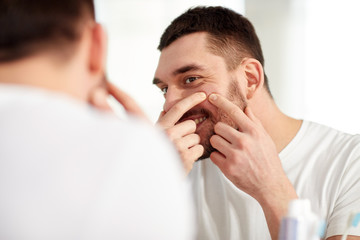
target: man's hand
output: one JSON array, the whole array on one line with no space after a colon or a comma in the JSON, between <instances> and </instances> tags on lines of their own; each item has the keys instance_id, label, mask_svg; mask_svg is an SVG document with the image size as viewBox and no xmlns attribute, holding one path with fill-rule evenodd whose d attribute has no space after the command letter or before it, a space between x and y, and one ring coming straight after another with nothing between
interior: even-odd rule
<instances>
[{"instance_id":1,"label":"man's hand","mask_svg":"<svg viewBox=\"0 0 360 240\"><path fill-rule=\"evenodd\" d=\"M272 190L272 186L278 183L273 183L278 175L285 175L282 169L281 163L277 153L275 145L270 137L262 126L258 119L254 116L249 107L246 108L244 112L237 106L222 96L212 94L209 99L211 103L226 113L235 123L239 130L233 128L226 124L221 122L217 123L214 128L215 134L211 137L210 141L213 147L219 151L211 153L211 159L237 187L255 198L260 194L264 194ZM216 96L216 100L211 99Z\"/></svg>"},{"instance_id":2,"label":"man's hand","mask_svg":"<svg viewBox=\"0 0 360 240\"><path fill-rule=\"evenodd\" d=\"M112 110L107 101L109 96L113 96L116 101L123 106L127 113L134 115L140 118L149 122L151 122L146 115L133 98L120 89L115 86L115 85L111 83L106 80L104 80L103 84L99 85L99 86L92 89L89 99L90 104L97 108L101 110L108 111L112 111Z\"/></svg>"},{"instance_id":3,"label":"man's hand","mask_svg":"<svg viewBox=\"0 0 360 240\"><path fill-rule=\"evenodd\" d=\"M107 89L110 95L112 95L124 108L127 112L138 117L142 119L150 122L150 121L144 112L134 99L127 94L123 91L118 88L113 84L109 82L107 82Z\"/></svg>"},{"instance_id":4,"label":"man's hand","mask_svg":"<svg viewBox=\"0 0 360 240\"><path fill-rule=\"evenodd\" d=\"M162 112L159 117L157 124L163 128L166 132L170 139L174 144L178 151L180 155L187 173L191 170L194 162L202 155L204 150L203 146L198 143L200 143L200 139L199 135L195 134L196 128L196 123L192 120L187 120L183 122L176 124L185 113L192 108L206 99L206 93L201 92L190 95L189 97L183 99L177 103L167 112Z\"/></svg>"},{"instance_id":5,"label":"man's hand","mask_svg":"<svg viewBox=\"0 0 360 240\"><path fill-rule=\"evenodd\" d=\"M263 127L261 123L254 115L248 106L244 111L237 106L225 98L216 94L211 94L208 100L214 105L225 112L236 123L237 130L221 122L217 123L214 128L215 134L211 137L210 142L214 148L218 150L210 155L211 160L218 166L228 179L234 183L238 188L247 193L257 200L262 207L266 217L269 229L273 239L277 239L281 218L286 214L289 201L298 197L292 185L283 170L274 142Z\"/></svg>"}]
</instances>

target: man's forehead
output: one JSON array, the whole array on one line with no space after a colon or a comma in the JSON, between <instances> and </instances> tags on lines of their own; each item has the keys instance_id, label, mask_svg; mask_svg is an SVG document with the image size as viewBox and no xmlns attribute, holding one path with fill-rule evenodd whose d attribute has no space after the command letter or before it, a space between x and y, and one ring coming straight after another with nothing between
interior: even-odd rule
<instances>
[{"instance_id":1,"label":"man's forehead","mask_svg":"<svg viewBox=\"0 0 360 240\"><path fill-rule=\"evenodd\" d=\"M207 33L203 32L196 32L198 33L194 33L188 34L179 38L163 49L161 53L162 56L165 56L179 52L190 54L194 52L206 52L207 40Z\"/></svg>"},{"instance_id":2,"label":"man's forehead","mask_svg":"<svg viewBox=\"0 0 360 240\"><path fill-rule=\"evenodd\" d=\"M208 34L205 32L199 32L186 35L178 39L162 50L159 60L157 68L155 74L155 78L159 80L155 81L158 82L164 78L168 78L178 74L190 71L205 72L212 72L219 67L225 63L223 58L215 54L210 51L207 45L208 44L207 39Z\"/></svg>"}]
</instances>

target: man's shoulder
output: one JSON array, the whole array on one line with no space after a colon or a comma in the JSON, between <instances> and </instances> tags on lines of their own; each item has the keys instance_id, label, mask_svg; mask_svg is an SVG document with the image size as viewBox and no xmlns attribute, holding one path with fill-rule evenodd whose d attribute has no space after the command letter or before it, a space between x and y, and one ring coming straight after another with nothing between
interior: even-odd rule
<instances>
[{"instance_id":1,"label":"man's shoulder","mask_svg":"<svg viewBox=\"0 0 360 240\"><path fill-rule=\"evenodd\" d=\"M301 144L308 146L314 146L311 148L313 152L321 151L333 156L338 155L345 155L360 156L360 134L350 134L336 129L325 125L313 122L306 122L307 126L303 134L304 136Z\"/></svg>"},{"instance_id":2,"label":"man's shoulder","mask_svg":"<svg viewBox=\"0 0 360 240\"><path fill-rule=\"evenodd\" d=\"M351 142L354 144L360 144L360 135L358 134L352 134L341 131L329 126L322 124L314 122L308 121L304 121L305 126L306 124L306 128L304 131L304 136L308 138L317 139L320 141L327 141L325 140L340 142Z\"/></svg>"},{"instance_id":3,"label":"man's shoulder","mask_svg":"<svg viewBox=\"0 0 360 240\"><path fill-rule=\"evenodd\" d=\"M308 121L303 121L301 128L297 134L287 147L279 154L284 163L295 162L303 162L303 159L308 159L304 162L319 161L325 164L329 164L337 159L341 159L342 163L346 159L350 160L357 156L360 156L360 135L354 135L340 131L325 125Z\"/></svg>"},{"instance_id":4,"label":"man's shoulder","mask_svg":"<svg viewBox=\"0 0 360 240\"><path fill-rule=\"evenodd\" d=\"M10 144L6 137L9 136L13 139L18 139L12 144L34 145L37 141L40 145L49 146L47 145L68 147L75 146L87 146L86 148L89 152L110 151L116 156L116 152L121 153L133 151L139 152L139 149L149 152L159 152L153 149L163 147L169 149L167 140L164 134L153 126L141 120L131 116L119 118L113 114L97 110L86 104L78 101L66 95L52 92L36 88L21 86L8 86L0 85L0 126L1 135L0 142ZM163 154L171 151L166 150Z\"/></svg>"}]
</instances>

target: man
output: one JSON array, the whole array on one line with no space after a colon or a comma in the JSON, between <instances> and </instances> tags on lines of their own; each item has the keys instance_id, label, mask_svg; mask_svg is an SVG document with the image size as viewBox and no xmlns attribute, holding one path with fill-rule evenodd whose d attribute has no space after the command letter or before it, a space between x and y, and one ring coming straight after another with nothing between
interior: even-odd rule
<instances>
[{"instance_id":1,"label":"man","mask_svg":"<svg viewBox=\"0 0 360 240\"><path fill-rule=\"evenodd\" d=\"M199 222L199 239L278 239L280 221L287 211L288 202L297 198L307 198L311 200L313 211L326 220L327 226L325 239L340 239L345 230L349 215L353 212L360 212L360 176L356 172L360 167L360 136L351 136L315 123L294 119L282 113L276 105L271 95L267 78L264 72L264 60L259 40L251 23L241 15L223 7L198 7L189 10L174 20L163 33L158 47L161 53L153 83L163 91L165 99L164 108L157 123L164 128L180 152L193 184ZM348 239L360 239L360 229L352 229Z\"/></svg>"},{"instance_id":2,"label":"man","mask_svg":"<svg viewBox=\"0 0 360 240\"><path fill-rule=\"evenodd\" d=\"M128 120L118 120L109 110L105 100L111 93L131 114L142 114L136 104L122 92L104 79L105 59L105 35L101 26L95 22L93 0L34 1L20 0L0 0L0 197L0 239L187 239L192 239L194 223L190 192L184 177L183 168L175 150L164 136L145 122L132 117Z\"/></svg>"}]
</instances>

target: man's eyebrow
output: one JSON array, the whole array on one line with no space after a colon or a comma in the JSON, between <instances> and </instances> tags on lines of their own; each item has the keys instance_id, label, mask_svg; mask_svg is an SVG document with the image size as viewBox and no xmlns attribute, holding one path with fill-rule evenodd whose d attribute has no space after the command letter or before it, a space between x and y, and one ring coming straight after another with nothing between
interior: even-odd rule
<instances>
[{"instance_id":1,"label":"man's eyebrow","mask_svg":"<svg viewBox=\"0 0 360 240\"><path fill-rule=\"evenodd\" d=\"M156 85L160 83L161 83L163 82L159 79L155 77L153 80L153 84Z\"/></svg>"},{"instance_id":2,"label":"man's eyebrow","mask_svg":"<svg viewBox=\"0 0 360 240\"><path fill-rule=\"evenodd\" d=\"M195 64L188 64L190 65L183 66L173 71L172 75L175 76L179 74L185 73L190 71L205 70L205 68L203 66ZM157 85L158 84L162 83L162 81L158 78L155 77L153 80L153 84Z\"/></svg>"},{"instance_id":3,"label":"man's eyebrow","mask_svg":"<svg viewBox=\"0 0 360 240\"><path fill-rule=\"evenodd\" d=\"M206 69L202 66L195 64L190 64L179 68L174 71L173 70L173 75L175 76L179 74L185 73L189 71L203 70Z\"/></svg>"}]
</instances>

